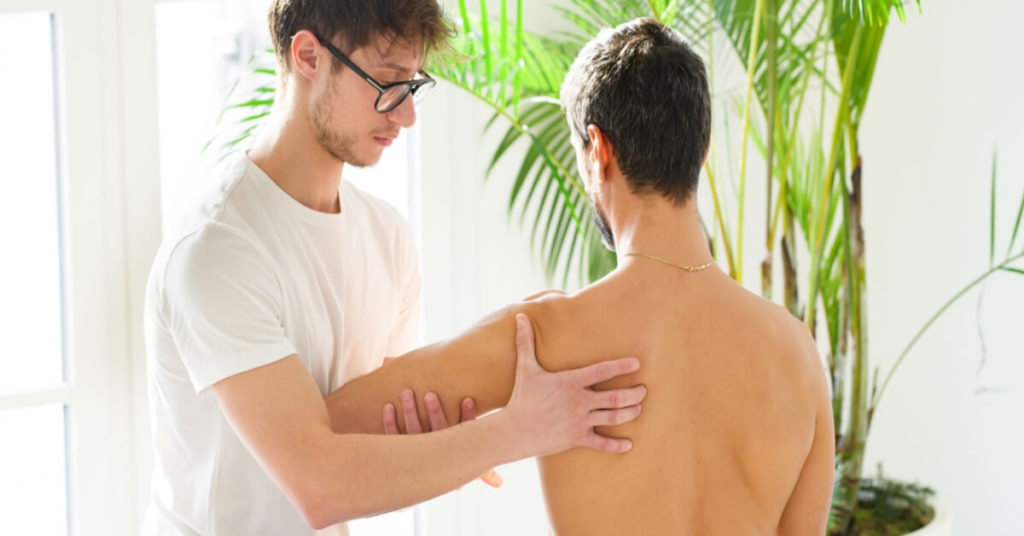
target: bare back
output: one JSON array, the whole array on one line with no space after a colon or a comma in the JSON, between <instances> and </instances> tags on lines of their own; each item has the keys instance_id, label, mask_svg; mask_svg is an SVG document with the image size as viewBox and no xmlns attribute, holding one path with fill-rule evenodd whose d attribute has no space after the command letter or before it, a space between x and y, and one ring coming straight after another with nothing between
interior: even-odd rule
<instances>
[{"instance_id":1,"label":"bare back","mask_svg":"<svg viewBox=\"0 0 1024 536\"><path fill-rule=\"evenodd\" d=\"M595 534L783 534L787 516L806 524L809 512L826 510L831 479L833 434L825 378L812 340L804 327L783 309L744 290L717 269L693 274L646 265L619 271L575 295L546 298L535 312L539 361L550 370L573 368L613 357L636 356L643 363L639 372L598 387L613 387L644 383L649 391L638 420L598 432L633 439L633 451L621 456L576 449L539 460L552 525L558 535Z\"/></svg>"}]
</instances>

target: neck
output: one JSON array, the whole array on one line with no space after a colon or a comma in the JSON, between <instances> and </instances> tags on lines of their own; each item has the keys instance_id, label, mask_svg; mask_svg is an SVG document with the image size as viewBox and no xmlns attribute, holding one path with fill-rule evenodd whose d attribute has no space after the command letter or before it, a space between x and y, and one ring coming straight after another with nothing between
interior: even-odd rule
<instances>
[{"instance_id":1,"label":"neck","mask_svg":"<svg viewBox=\"0 0 1024 536\"><path fill-rule=\"evenodd\" d=\"M308 112L308 107L298 105L297 99L289 99L287 95L282 95L283 99L277 102L268 122L247 154L251 160L273 180L288 195L312 210L328 213L336 213L340 211L338 191L344 164L325 149L317 139Z\"/></svg>"},{"instance_id":2,"label":"neck","mask_svg":"<svg viewBox=\"0 0 1024 536\"><path fill-rule=\"evenodd\" d=\"M691 198L683 206L677 206L660 196L651 195L643 198L630 196L633 206L609 213L610 224L616 240L616 250L620 266L637 261L637 257L627 257L626 253L640 253L657 256L678 264L693 266L701 265L713 260L710 248L700 223L695 200Z\"/></svg>"}]
</instances>

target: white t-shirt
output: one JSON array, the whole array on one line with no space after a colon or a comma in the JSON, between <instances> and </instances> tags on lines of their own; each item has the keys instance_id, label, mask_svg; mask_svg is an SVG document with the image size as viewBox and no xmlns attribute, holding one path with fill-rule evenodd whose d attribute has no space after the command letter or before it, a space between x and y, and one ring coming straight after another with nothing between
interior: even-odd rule
<instances>
[{"instance_id":1,"label":"white t-shirt","mask_svg":"<svg viewBox=\"0 0 1024 536\"><path fill-rule=\"evenodd\" d=\"M285 193L243 153L237 153L224 173L211 179L213 188L186 221L182 231L163 245L153 265L147 289L145 315L150 411L156 456L151 502L144 531L150 535L293 535L314 534L291 503L240 441L226 420L210 387L220 380L298 353L323 395L380 366L384 357L399 355L415 347L418 338L420 278L413 237L407 222L391 206L366 194L343 180L339 188L341 213L327 214L311 210ZM346 535L343 523L325 532Z\"/></svg>"}]
</instances>

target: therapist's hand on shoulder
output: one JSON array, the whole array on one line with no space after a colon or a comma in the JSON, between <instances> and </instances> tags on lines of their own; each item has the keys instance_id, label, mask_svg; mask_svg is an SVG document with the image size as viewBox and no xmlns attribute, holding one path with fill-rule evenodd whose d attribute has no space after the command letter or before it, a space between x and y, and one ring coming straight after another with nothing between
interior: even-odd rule
<instances>
[{"instance_id":1,"label":"therapist's hand on shoulder","mask_svg":"<svg viewBox=\"0 0 1024 536\"><path fill-rule=\"evenodd\" d=\"M632 447L631 440L605 437L594 432L594 426L621 424L635 419L640 415L642 401L646 395L646 388L641 385L628 388L594 391L592 386L612 378L639 370L639 359L629 357L601 362L589 366L552 373L543 370L536 358L532 324L525 314L516 314L516 342L517 358L514 387L508 405L499 413L516 422L515 428L520 431L524 456L544 456L577 447L585 447L613 453L627 452Z\"/></svg>"},{"instance_id":2,"label":"therapist's hand on shoulder","mask_svg":"<svg viewBox=\"0 0 1024 536\"><path fill-rule=\"evenodd\" d=\"M630 440L605 437L594 432L594 426L622 424L639 417L646 389L643 385L628 388L594 391L591 386L612 378L639 370L639 360L630 357L602 362L582 368L553 373L545 371L537 361L532 323L525 314L516 314L516 337L517 359L513 391L507 405L497 416L511 421L510 427L518 432L515 440L521 447L521 457L548 455L577 447L585 447L615 453L627 452L632 446ZM420 433L422 429L417 414L415 394L407 388L400 396L404 420L408 425L407 433ZM449 425L435 393L427 393L424 397L424 407L429 417L432 430L439 430ZM386 433L402 433L396 418L396 408L388 403L381 414ZM462 405L462 423L475 417L472 398L465 398ZM483 477L487 481L489 473Z\"/></svg>"}]
</instances>

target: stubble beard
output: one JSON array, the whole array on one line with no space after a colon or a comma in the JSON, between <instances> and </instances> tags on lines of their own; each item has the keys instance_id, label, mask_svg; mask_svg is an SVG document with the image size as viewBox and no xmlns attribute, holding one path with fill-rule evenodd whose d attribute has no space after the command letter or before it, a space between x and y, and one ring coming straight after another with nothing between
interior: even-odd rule
<instances>
[{"instance_id":1,"label":"stubble beard","mask_svg":"<svg viewBox=\"0 0 1024 536\"><path fill-rule=\"evenodd\" d=\"M356 167L365 167L375 164L377 159L371 161L359 157L352 148L359 142L355 136L344 136L329 129L329 119L333 114L333 104L336 80L329 85L324 95L314 103L312 114L312 120L317 140L322 147L338 160Z\"/></svg>"},{"instance_id":2,"label":"stubble beard","mask_svg":"<svg viewBox=\"0 0 1024 536\"><path fill-rule=\"evenodd\" d=\"M593 200L591 200L590 203L592 211L592 215L594 223L600 233L604 246L612 252L616 251L614 236L611 230L606 217Z\"/></svg>"}]
</instances>

